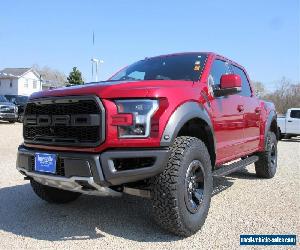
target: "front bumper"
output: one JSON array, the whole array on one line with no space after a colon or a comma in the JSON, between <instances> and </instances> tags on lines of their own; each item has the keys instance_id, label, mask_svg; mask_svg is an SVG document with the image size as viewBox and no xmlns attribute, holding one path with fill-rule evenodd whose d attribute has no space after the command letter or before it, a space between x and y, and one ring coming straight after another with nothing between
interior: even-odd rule
<instances>
[{"instance_id":1,"label":"front bumper","mask_svg":"<svg viewBox=\"0 0 300 250\"><path fill-rule=\"evenodd\" d=\"M27 148L22 145L18 148L17 168L21 173L43 184L71 191L94 194L104 191L104 187L114 186L146 179L156 175L163 171L165 165L169 157L169 150L165 148L157 149L143 149L121 150L113 150L104 152L100 154L77 153L63 152L52 152ZM51 174L36 172L34 168L34 158L36 152L43 152L57 154L57 161L56 174ZM143 164L140 166L130 166L130 162L143 162L144 159L147 159L147 165ZM122 169L121 161L127 165L126 169Z\"/></svg>"}]
</instances>

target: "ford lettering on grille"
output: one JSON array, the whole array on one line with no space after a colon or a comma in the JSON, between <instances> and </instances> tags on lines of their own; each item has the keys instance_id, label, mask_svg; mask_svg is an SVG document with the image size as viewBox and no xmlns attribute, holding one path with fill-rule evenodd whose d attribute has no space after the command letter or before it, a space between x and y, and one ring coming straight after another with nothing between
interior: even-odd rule
<instances>
[{"instance_id":1,"label":"ford lettering on grille","mask_svg":"<svg viewBox=\"0 0 300 250\"><path fill-rule=\"evenodd\" d=\"M87 115L83 114L84 115L36 115L26 116L24 120L24 125L48 126L99 126L100 124L100 119L99 115L95 114L91 114Z\"/></svg>"}]
</instances>

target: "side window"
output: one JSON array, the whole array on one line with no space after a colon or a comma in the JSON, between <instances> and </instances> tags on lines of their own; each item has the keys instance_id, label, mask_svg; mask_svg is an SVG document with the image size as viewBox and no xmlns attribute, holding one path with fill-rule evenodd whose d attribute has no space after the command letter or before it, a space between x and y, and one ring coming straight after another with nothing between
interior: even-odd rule
<instances>
[{"instance_id":1,"label":"side window","mask_svg":"<svg viewBox=\"0 0 300 250\"><path fill-rule=\"evenodd\" d=\"M291 110L290 117L293 118L300 119L300 110Z\"/></svg>"},{"instance_id":2,"label":"side window","mask_svg":"<svg viewBox=\"0 0 300 250\"><path fill-rule=\"evenodd\" d=\"M37 87L37 80L33 80L33 89L36 89Z\"/></svg>"},{"instance_id":3,"label":"side window","mask_svg":"<svg viewBox=\"0 0 300 250\"><path fill-rule=\"evenodd\" d=\"M145 72L135 71L129 74L128 75L128 76L138 80L144 80L145 76Z\"/></svg>"},{"instance_id":4,"label":"side window","mask_svg":"<svg viewBox=\"0 0 300 250\"><path fill-rule=\"evenodd\" d=\"M229 67L227 62L220 60L215 60L212 65L211 67L211 71L208 79L208 83L210 90L217 89L220 87L220 80L222 75L225 74L229 74L230 72Z\"/></svg>"},{"instance_id":5,"label":"side window","mask_svg":"<svg viewBox=\"0 0 300 250\"><path fill-rule=\"evenodd\" d=\"M240 75L242 82L242 89L240 93L239 94L243 96L249 96L247 97L251 96L251 89L249 83L249 82L245 73L243 70L233 65L232 66L234 74Z\"/></svg>"}]
</instances>

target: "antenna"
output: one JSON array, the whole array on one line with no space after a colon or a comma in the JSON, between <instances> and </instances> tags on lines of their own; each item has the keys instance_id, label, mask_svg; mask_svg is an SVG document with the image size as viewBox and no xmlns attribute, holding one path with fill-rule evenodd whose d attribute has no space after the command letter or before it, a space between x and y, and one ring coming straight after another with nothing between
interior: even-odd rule
<instances>
[{"instance_id":1,"label":"antenna","mask_svg":"<svg viewBox=\"0 0 300 250\"><path fill-rule=\"evenodd\" d=\"M94 66L95 68L95 80L96 82L98 81L99 69L98 71L99 67L99 63L104 63L104 61L96 58L93 55L91 59L92 73L92 81L94 81ZM95 35L93 30L92 39L93 50L94 52L95 40Z\"/></svg>"}]
</instances>

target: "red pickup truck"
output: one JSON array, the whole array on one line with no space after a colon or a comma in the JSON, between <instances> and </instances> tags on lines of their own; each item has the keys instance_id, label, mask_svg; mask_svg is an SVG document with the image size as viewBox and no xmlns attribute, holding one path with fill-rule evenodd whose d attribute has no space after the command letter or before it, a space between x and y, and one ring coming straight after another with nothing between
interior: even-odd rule
<instances>
[{"instance_id":1,"label":"red pickup truck","mask_svg":"<svg viewBox=\"0 0 300 250\"><path fill-rule=\"evenodd\" d=\"M277 164L277 123L274 105L258 99L255 95L245 68L230 60L214 53L202 53L194 52L175 54L146 58L122 69L106 81L72 87L39 92L32 95L25 109L23 130L24 142L18 149L17 168L30 182L35 193L41 198L49 202L62 203L73 201L81 194L100 195L118 195L125 193L142 196L151 199L153 206L153 215L158 224L172 233L183 236L191 235L201 228L208 214L213 188L213 176L224 176L253 163L258 177L271 178L275 175Z\"/></svg>"}]
</instances>

